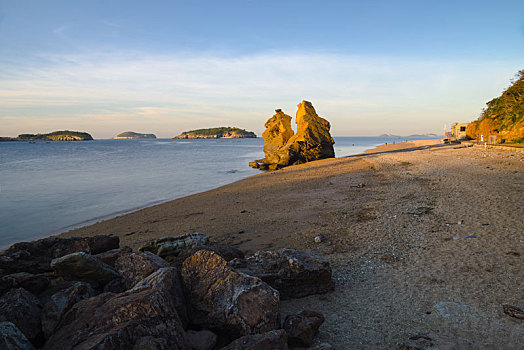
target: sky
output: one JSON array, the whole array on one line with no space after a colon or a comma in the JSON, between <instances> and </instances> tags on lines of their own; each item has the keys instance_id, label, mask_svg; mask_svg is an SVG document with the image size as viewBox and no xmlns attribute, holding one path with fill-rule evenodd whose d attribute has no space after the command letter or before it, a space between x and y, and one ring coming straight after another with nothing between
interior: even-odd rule
<instances>
[{"instance_id":1,"label":"sky","mask_svg":"<svg viewBox=\"0 0 524 350\"><path fill-rule=\"evenodd\" d=\"M65 129L90 132L95 138L109 138L127 130L155 134L159 137L173 137L186 130L222 126L240 127L261 135L265 122L278 107L294 118L297 104L303 100L311 101L319 115L330 121L332 136L371 136L386 133L406 135L432 132L442 134L446 123L471 121L477 118L488 101L500 95L518 71L524 69L524 0L470 1L425 0L403 1L348 1L224 0L220 1L48 0L0 0L0 136L15 136L21 133L42 133Z\"/></svg>"}]
</instances>

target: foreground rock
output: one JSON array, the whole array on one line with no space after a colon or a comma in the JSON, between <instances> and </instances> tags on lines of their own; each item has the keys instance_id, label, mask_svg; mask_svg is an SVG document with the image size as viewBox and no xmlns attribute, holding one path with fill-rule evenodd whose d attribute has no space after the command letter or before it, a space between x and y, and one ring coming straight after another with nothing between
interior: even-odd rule
<instances>
[{"instance_id":1,"label":"foreground rock","mask_svg":"<svg viewBox=\"0 0 524 350\"><path fill-rule=\"evenodd\" d=\"M43 349L133 349L135 345L141 347L154 339L159 339L159 344L169 344L169 349L187 349L182 323L178 315L175 300L181 297L177 294L180 290L177 269L169 267L160 269L138 284L132 289L121 294L106 293L78 302L64 315L61 327L49 339Z\"/></svg>"},{"instance_id":2,"label":"foreground rock","mask_svg":"<svg viewBox=\"0 0 524 350\"><path fill-rule=\"evenodd\" d=\"M122 278L124 286L128 289L148 276L159 269L165 267L169 267L169 264L165 260L150 252L131 253L120 256L115 263L115 267Z\"/></svg>"},{"instance_id":3,"label":"foreground rock","mask_svg":"<svg viewBox=\"0 0 524 350\"><path fill-rule=\"evenodd\" d=\"M45 275L41 274L34 275L34 274L23 272L13 274L4 276L0 278L0 296L6 291L10 289L17 288L23 288L28 291L36 295L41 293L49 284L49 279Z\"/></svg>"},{"instance_id":4,"label":"foreground rock","mask_svg":"<svg viewBox=\"0 0 524 350\"><path fill-rule=\"evenodd\" d=\"M521 309L511 305L505 304L507 305L503 305L503 312L508 315L512 317L520 319L524 319L524 310Z\"/></svg>"},{"instance_id":5,"label":"foreground rock","mask_svg":"<svg viewBox=\"0 0 524 350\"><path fill-rule=\"evenodd\" d=\"M51 296L49 301L46 302L42 310L42 330L46 338L49 338L55 331L62 319L64 314L75 304L80 301L93 297L96 293L88 283L80 282L75 282L71 287L59 291Z\"/></svg>"},{"instance_id":6,"label":"foreground rock","mask_svg":"<svg viewBox=\"0 0 524 350\"><path fill-rule=\"evenodd\" d=\"M240 338L234 341L227 346L221 349L223 350L269 350L267 349L276 350L288 350L288 338L286 332L283 330L272 330L274 331L267 332L263 334L249 335Z\"/></svg>"},{"instance_id":7,"label":"foreground rock","mask_svg":"<svg viewBox=\"0 0 524 350\"><path fill-rule=\"evenodd\" d=\"M208 236L198 232L189 233L173 237L165 237L153 240L142 246L139 250L143 252L148 251L161 257L164 258L171 256L177 256L181 252L189 248L205 245L209 243L209 238Z\"/></svg>"},{"instance_id":8,"label":"foreground rock","mask_svg":"<svg viewBox=\"0 0 524 350\"><path fill-rule=\"evenodd\" d=\"M0 322L0 349L5 350L33 350L34 348L24 335L13 323L9 322Z\"/></svg>"},{"instance_id":9,"label":"foreground rock","mask_svg":"<svg viewBox=\"0 0 524 350\"><path fill-rule=\"evenodd\" d=\"M214 348L216 344L217 340L217 335L212 332L208 330L195 331L193 330L188 330L186 333L186 339L188 344L192 350L210 350Z\"/></svg>"},{"instance_id":10,"label":"foreground rock","mask_svg":"<svg viewBox=\"0 0 524 350\"><path fill-rule=\"evenodd\" d=\"M181 272L185 288L189 297L190 313L190 319L192 323L198 326L210 329L231 338L235 338L249 334L262 333L279 328L280 324L279 315L279 293L258 278L245 275L237 272L228 266L226 261L217 254L206 250L200 250L184 261Z\"/></svg>"},{"instance_id":11,"label":"foreground rock","mask_svg":"<svg viewBox=\"0 0 524 350\"><path fill-rule=\"evenodd\" d=\"M289 248L285 248L274 251L259 251L244 260L234 260L230 262L230 265L239 271L250 275L258 277L279 291L282 299L298 298L314 294L321 294L334 290L334 284L332 277L332 271L328 260L313 252L300 251Z\"/></svg>"},{"instance_id":12,"label":"foreground rock","mask_svg":"<svg viewBox=\"0 0 524 350\"><path fill-rule=\"evenodd\" d=\"M51 260L75 252L83 252L91 254L98 254L119 247L119 238L111 236L93 236L95 237L75 238L60 238L52 237L30 242L26 242L16 243L6 250L0 253L0 275L6 275L21 272L29 272L34 274L51 271L50 264Z\"/></svg>"},{"instance_id":13,"label":"foreground rock","mask_svg":"<svg viewBox=\"0 0 524 350\"><path fill-rule=\"evenodd\" d=\"M201 233L196 232L194 233L189 233L173 237L165 237L148 242L138 250L145 252L151 252L160 256L174 266L178 268L182 266L183 261L196 252L203 249L215 252L227 261L239 258L243 258L244 254L239 250L230 246L222 244L210 242L208 236Z\"/></svg>"},{"instance_id":14,"label":"foreground rock","mask_svg":"<svg viewBox=\"0 0 524 350\"><path fill-rule=\"evenodd\" d=\"M43 336L41 333L41 306L39 300L33 295L27 291L21 288L9 290L0 300L0 321L9 322L13 323L24 335L29 340L36 345L42 345L43 341Z\"/></svg>"},{"instance_id":15,"label":"foreground rock","mask_svg":"<svg viewBox=\"0 0 524 350\"><path fill-rule=\"evenodd\" d=\"M79 252L66 255L62 257L52 260L51 266L56 272L60 276L68 279L88 282L95 288L102 287L111 281L120 277L117 271L112 268L91 255L83 252Z\"/></svg>"},{"instance_id":16,"label":"foreground rock","mask_svg":"<svg viewBox=\"0 0 524 350\"><path fill-rule=\"evenodd\" d=\"M314 311L305 310L297 315L290 315L285 318L283 327L288 336L288 344L292 347L307 347L311 346L314 338L317 333L319 328L324 321L324 318L322 314Z\"/></svg>"},{"instance_id":17,"label":"foreground rock","mask_svg":"<svg viewBox=\"0 0 524 350\"><path fill-rule=\"evenodd\" d=\"M264 148L265 158L249 165L256 168L274 170L283 166L299 164L321 159L332 158L335 156L333 147L334 141L329 132L330 128L330 123L326 120L318 116L311 102L303 101L298 106L296 115L297 131L294 135L290 125L291 117L285 114L279 109L276 110L276 114L265 123L266 129L263 134L265 143Z\"/></svg>"},{"instance_id":18,"label":"foreground rock","mask_svg":"<svg viewBox=\"0 0 524 350\"><path fill-rule=\"evenodd\" d=\"M450 337L438 334L426 334L424 335L418 335L410 337L408 341L402 344L397 347L398 350L409 350L442 349L457 349L472 350L476 348L469 340L456 338L457 337Z\"/></svg>"}]
</instances>

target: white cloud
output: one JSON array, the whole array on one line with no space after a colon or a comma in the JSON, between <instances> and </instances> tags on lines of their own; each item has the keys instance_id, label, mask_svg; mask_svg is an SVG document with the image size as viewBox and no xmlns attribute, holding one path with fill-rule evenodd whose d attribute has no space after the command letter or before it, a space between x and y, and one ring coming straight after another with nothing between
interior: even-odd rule
<instances>
[{"instance_id":1,"label":"white cloud","mask_svg":"<svg viewBox=\"0 0 524 350\"><path fill-rule=\"evenodd\" d=\"M58 121L63 120L66 125L76 124L99 137L111 137L114 133L134 127L143 132L153 132L168 138L187 128L226 125L243 127L261 133L265 121L277 107L291 115L295 114L297 103L304 99L312 101L320 114L332 122L334 135L368 135L390 132L404 134L419 132L440 131L442 124L457 120L466 121L476 118L485 101L498 95L520 67L513 62L461 62L327 54L283 53L274 52L242 57L179 55L151 55L125 52L127 53L50 56L43 57L37 62L0 63L0 114L19 117L19 127L12 123L1 131L5 134L39 131L27 129L33 120L35 125L44 125L46 119L52 119L57 128L61 128Z\"/></svg>"}]
</instances>

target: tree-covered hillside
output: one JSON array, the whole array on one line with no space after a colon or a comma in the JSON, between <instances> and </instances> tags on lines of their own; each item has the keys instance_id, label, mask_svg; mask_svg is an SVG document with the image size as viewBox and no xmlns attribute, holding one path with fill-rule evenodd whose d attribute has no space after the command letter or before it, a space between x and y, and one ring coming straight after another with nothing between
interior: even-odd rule
<instances>
[{"instance_id":1,"label":"tree-covered hillside","mask_svg":"<svg viewBox=\"0 0 524 350\"><path fill-rule=\"evenodd\" d=\"M500 97L495 98L488 102L479 119L470 124L467 129L467 135L473 139L477 139L480 135L484 135L485 140L490 135L499 135L499 140L504 138L507 142L520 143L524 143L524 70L520 70L517 74L510 87L505 90Z\"/></svg>"}]
</instances>

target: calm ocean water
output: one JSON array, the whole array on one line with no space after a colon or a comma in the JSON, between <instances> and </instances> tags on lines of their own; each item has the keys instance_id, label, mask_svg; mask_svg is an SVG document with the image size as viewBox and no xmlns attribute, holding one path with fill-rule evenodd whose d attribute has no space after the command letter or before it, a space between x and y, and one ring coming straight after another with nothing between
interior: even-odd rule
<instances>
[{"instance_id":1,"label":"calm ocean water","mask_svg":"<svg viewBox=\"0 0 524 350\"><path fill-rule=\"evenodd\" d=\"M10 142L0 143L0 250L13 243L40 238L148 206L214 188L259 173L259 171L248 167L248 162L263 157L263 138L251 139L189 140L158 139L154 140L100 140L80 142L56 142L46 143ZM353 137L337 137L335 145L335 152L337 157L360 153L384 142L403 141L411 138Z\"/></svg>"}]
</instances>

